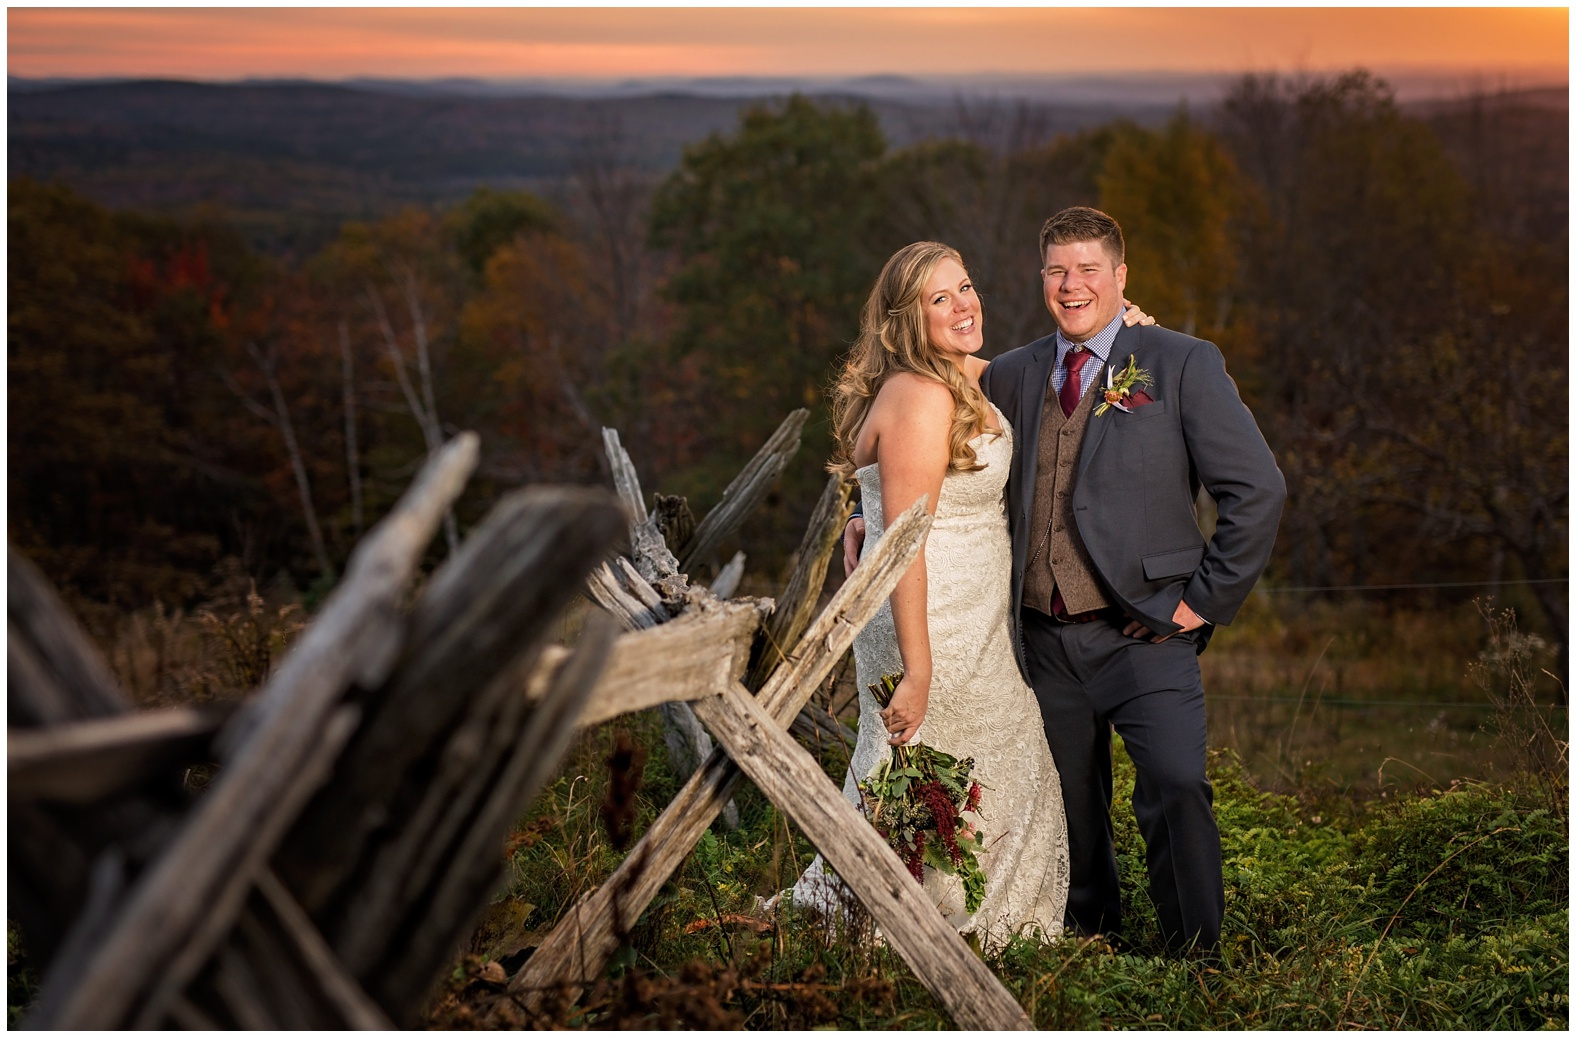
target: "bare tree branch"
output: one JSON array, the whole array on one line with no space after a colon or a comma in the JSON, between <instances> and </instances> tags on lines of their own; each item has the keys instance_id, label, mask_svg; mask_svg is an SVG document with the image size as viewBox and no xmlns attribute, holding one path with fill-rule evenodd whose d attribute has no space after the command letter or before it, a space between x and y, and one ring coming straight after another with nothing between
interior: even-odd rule
<instances>
[{"instance_id":1,"label":"bare tree branch","mask_svg":"<svg viewBox=\"0 0 1576 1038\"><path fill-rule=\"evenodd\" d=\"M246 342L245 349L264 378L274 404L272 412L253 401L236 386L227 373L223 373L226 382L248 408L268 421L281 433L293 471L303 515L320 573L329 577L334 573L315 511L309 477L295 432L289 409L277 376L278 352L276 346L271 346L265 355L253 342Z\"/></svg>"},{"instance_id":2,"label":"bare tree branch","mask_svg":"<svg viewBox=\"0 0 1576 1038\"><path fill-rule=\"evenodd\" d=\"M363 504L357 429L356 400L352 350L350 344L347 321L341 319L338 325L338 335L342 360L343 380L343 401L347 471L352 509L352 524L357 538L361 535L363 527Z\"/></svg>"}]
</instances>

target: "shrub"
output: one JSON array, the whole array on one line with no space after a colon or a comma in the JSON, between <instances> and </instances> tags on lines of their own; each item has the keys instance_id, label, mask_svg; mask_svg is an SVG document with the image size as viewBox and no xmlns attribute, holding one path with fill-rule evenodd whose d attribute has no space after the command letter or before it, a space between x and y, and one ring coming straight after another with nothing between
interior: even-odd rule
<instances>
[{"instance_id":1,"label":"shrub","mask_svg":"<svg viewBox=\"0 0 1576 1038\"><path fill-rule=\"evenodd\" d=\"M1353 836L1351 869L1355 880L1367 887L1368 900L1389 919L1393 915L1392 933L1444 940L1457 935L1470 936L1506 925L1511 920L1545 916L1568 906L1568 844L1564 822L1521 789L1466 785L1429 797L1402 800L1370 820Z\"/></svg>"}]
</instances>

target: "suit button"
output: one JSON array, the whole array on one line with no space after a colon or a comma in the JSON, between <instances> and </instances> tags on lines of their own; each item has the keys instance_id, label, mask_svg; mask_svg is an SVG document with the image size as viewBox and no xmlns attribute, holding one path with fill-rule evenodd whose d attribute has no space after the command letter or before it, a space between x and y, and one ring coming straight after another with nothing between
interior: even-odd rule
<instances>
[{"instance_id":1,"label":"suit button","mask_svg":"<svg viewBox=\"0 0 1576 1038\"><path fill-rule=\"evenodd\" d=\"M1061 531L1065 528L1063 524L1058 521L1053 527L1055 531Z\"/></svg>"}]
</instances>

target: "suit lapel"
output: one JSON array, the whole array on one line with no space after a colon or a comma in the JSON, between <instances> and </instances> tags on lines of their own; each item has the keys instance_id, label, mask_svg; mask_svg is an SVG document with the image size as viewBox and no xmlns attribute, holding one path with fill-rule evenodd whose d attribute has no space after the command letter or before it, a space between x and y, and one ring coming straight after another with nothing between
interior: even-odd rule
<instances>
[{"instance_id":1,"label":"suit lapel","mask_svg":"<svg viewBox=\"0 0 1576 1038\"><path fill-rule=\"evenodd\" d=\"M1097 417L1091 413L1079 459L1078 471L1080 479L1096 454L1107 430L1111 424L1109 411ZM1137 327L1124 326L1118 333L1109 352L1106 370L1115 370L1123 366L1127 355L1136 351L1140 335ZM1103 392L1105 372L1101 372L1090 389L1091 394Z\"/></svg>"}]
</instances>

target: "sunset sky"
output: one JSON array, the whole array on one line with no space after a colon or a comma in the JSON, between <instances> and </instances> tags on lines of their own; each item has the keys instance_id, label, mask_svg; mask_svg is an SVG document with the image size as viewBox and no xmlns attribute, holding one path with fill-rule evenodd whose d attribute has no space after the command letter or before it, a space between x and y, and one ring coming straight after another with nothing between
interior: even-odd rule
<instances>
[{"instance_id":1,"label":"sunset sky","mask_svg":"<svg viewBox=\"0 0 1576 1038\"><path fill-rule=\"evenodd\" d=\"M456 76L493 77L829 76L895 74L942 78L986 73L1039 75L1132 72L1318 71L1362 65L1380 72L1425 69L1508 77L1528 85L1563 80L1568 63L1569 9L1425 8L1359 9L1202 8L974 9L905 6L885 8L482 8L460 9L394 8L159 9L17 8L8 9L8 72L18 77L161 76L227 80L264 75L334 79L365 75L408 78Z\"/></svg>"}]
</instances>

